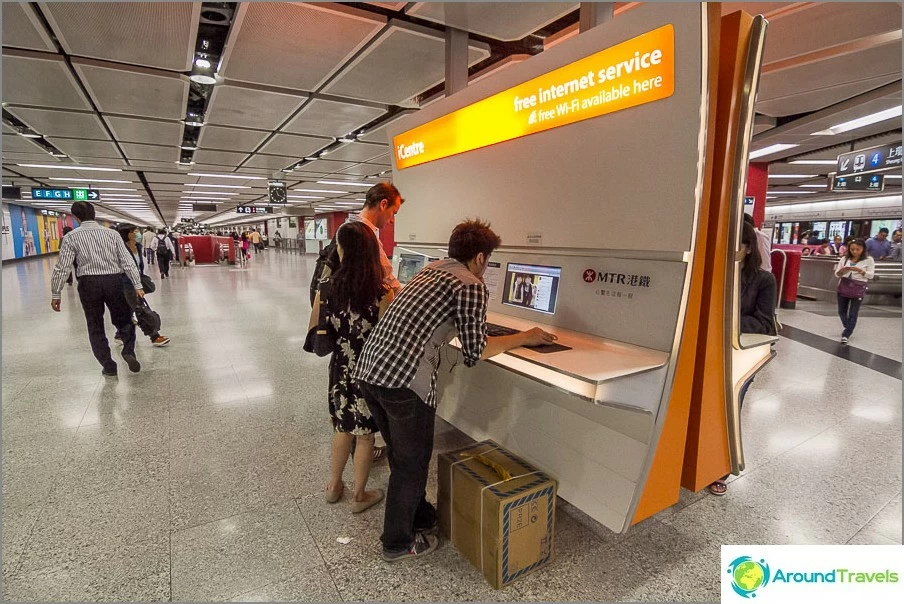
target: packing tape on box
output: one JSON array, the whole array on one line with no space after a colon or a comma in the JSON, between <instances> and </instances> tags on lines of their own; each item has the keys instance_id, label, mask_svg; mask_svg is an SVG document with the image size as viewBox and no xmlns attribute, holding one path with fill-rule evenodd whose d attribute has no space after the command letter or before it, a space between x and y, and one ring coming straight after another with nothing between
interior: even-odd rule
<instances>
[{"instance_id":1,"label":"packing tape on box","mask_svg":"<svg viewBox=\"0 0 904 604\"><path fill-rule=\"evenodd\" d=\"M450 537L454 543L454 513L451 509L452 502L454 502L454 466L475 459L499 473L488 460L479 458L502 447L497 446L477 454L469 455L458 461L452 463L450 467ZM505 478L495 483L484 486L481 490L480 499L480 521L479 525L480 537L480 546L481 574L484 574L484 547L483 524L483 497L486 490L509 481L540 473L540 469L530 472Z\"/></svg>"}]
</instances>

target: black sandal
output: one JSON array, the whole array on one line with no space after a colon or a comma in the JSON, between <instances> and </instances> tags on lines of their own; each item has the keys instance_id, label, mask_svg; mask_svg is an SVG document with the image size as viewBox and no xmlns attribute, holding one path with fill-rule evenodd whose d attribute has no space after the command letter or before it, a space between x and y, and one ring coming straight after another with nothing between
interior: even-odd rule
<instances>
[{"instance_id":1,"label":"black sandal","mask_svg":"<svg viewBox=\"0 0 904 604\"><path fill-rule=\"evenodd\" d=\"M373 450L373 462L378 462L383 460L386 456L386 446L375 446Z\"/></svg>"}]
</instances>

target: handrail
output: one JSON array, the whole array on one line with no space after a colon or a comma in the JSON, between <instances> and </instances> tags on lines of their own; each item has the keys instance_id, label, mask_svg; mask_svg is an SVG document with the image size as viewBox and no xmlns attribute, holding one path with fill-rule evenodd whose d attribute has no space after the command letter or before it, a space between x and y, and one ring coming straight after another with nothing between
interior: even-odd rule
<instances>
[{"instance_id":1,"label":"handrail","mask_svg":"<svg viewBox=\"0 0 904 604\"><path fill-rule=\"evenodd\" d=\"M777 314L782 299L783 289L787 266L787 253L781 249L773 249L770 254L770 261L772 254L779 253L781 254L783 261L777 290L776 311Z\"/></svg>"}]
</instances>

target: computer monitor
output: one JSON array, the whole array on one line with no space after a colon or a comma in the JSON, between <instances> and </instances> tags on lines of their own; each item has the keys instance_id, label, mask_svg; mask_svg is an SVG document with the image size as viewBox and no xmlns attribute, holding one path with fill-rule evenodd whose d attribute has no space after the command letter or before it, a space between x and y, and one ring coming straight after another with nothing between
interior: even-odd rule
<instances>
[{"instance_id":1,"label":"computer monitor","mask_svg":"<svg viewBox=\"0 0 904 604\"><path fill-rule=\"evenodd\" d=\"M561 277L561 267L507 263L502 303L505 305L528 309L548 314L555 314L559 282Z\"/></svg>"},{"instance_id":2,"label":"computer monitor","mask_svg":"<svg viewBox=\"0 0 904 604\"><path fill-rule=\"evenodd\" d=\"M413 278L415 274L421 270L425 265L426 257L418 254L414 254L400 253L398 273L397 277L400 283L405 284Z\"/></svg>"}]
</instances>

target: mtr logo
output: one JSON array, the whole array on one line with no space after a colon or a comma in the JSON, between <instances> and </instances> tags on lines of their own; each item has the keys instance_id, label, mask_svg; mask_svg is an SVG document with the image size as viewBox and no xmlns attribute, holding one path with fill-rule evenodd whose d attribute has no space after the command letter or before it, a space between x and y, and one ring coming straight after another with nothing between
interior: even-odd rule
<instances>
[{"instance_id":1,"label":"mtr logo","mask_svg":"<svg viewBox=\"0 0 904 604\"><path fill-rule=\"evenodd\" d=\"M582 278L585 283L592 283L596 282L605 283L613 285L623 285L632 287L651 288L651 277L647 275L629 274L610 272L603 272L588 268L583 271Z\"/></svg>"},{"instance_id":2,"label":"mtr logo","mask_svg":"<svg viewBox=\"0 0 904 604\"><path fill-rule=\"evenodd\" d=\"M588 269L583 272L583 280L587 283L592 283L596 281L597 275L596 271L592 269Z\"/></svg>"}]
</instances>

